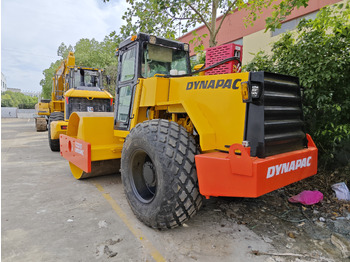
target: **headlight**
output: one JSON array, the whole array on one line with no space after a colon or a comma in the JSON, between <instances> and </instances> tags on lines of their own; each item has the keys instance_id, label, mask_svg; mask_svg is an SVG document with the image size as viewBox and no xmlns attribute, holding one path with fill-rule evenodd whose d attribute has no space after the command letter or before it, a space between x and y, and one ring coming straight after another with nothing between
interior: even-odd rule
<instances>
[{"instance_id":1,"label":"headlight","mask_svg":"<svg viewBox=\"0 0 350 262\"><path fill-rule=\"evenodd\" d=\"M156 36L150 35L149 38L149 43L152 44L156 44Z\"/></svg>"},{"instance_id":2,"label":"headlight","mask_svg":"<svg viewBox=\"0 0 350 262\"><path fill-rule=\"evenodd\" d=\"M189 44L185 43L184 46L184 51L189 52Z\"/></svg>"},{"instance_id":3,"label":"headlight","mask_svg":"<svg viewBox=\"0 0 350 262\"><path fill-rule=\"evenodd\" d=\"M260 87L257 85L252 85L251 92L252 98L259 98L260 92Z\"/></svg>"},{"instance_id":4,"label":"headlight","mask_svg":"<svg viewBox=\"0 0 350 262\"><path fill-rule=\"evenodd\" d=\"M242 99L244 103L252 102L252 100L256 100L260 98L261 90L261 86L255 83L252 83L249 81L246 82L242 82L241 85Z\"/></svg>"}]
</instances>

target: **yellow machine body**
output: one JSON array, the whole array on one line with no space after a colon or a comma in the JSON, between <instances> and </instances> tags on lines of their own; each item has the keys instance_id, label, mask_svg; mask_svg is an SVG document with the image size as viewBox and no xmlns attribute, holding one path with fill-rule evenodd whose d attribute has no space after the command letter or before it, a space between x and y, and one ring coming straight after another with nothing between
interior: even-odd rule
<instances>
[{"instance_id":1,"label":"yellow machine body","mask_svg":"<svg viewBox=\"0 0 350 262\"><path fill-rule=\"evenodd\" d=\"M121 152L124 140L114 136L113 129L113 113L109 112L87 113L89 112L76 112L71 115L69 122L70 128L66 135L73 137L86 141L90 141L92 148L91 161L98 161L112 159L116 159L121 157ZM99 128L95 129L97 125Z\"/></svg>"},{"instance_id":2,"label":"yellow machine body","mask_svg":"<svg viewBox=\"0 0 350 262\"><path fill-rule=\"evenodd\" d=\"M50 114L50 103L49 101L45 102L41 101L35 105L35 113L36 111L35 122L36 130L39 131L46 131L47 129L47 125L48 117Z\"/></svg>"},{"instance_id":3,"label":"yellow machine body","mask_svg":"<svg viewBox=\"0 0 350 262\"><path fill-rule=\"evenodd\" d=\"M141 122L147 120L146 112L149 107L152 113L149 119L159 118L159 112L166 112L172 115L172 120L182 125L191 133L194 125L200 138L201 151L218 150L226 150L225 145L241 142L243 138L246 104L242 103L241 87L240 83L248 80L249 73L239 73L237 74L226 74L220 75L171 78L154 77L146 79L140 79L136 89L135 103L133 109L134 118L131 123L132 127ZM187 114L190 120L179 118L178 115L183 113ZM119 131L115 131L117 136Z\"/></svg>"},{"instance_id":4,"label":"yellow machine body","mask_svg":"<svg viewBox=\"0 0 350 262\"><path fill-rule=\"evenodd\" d=\"M51 112L63 112L64 110L64 102L63 100L61 101L52 101L50 102L50 106Z\"/></svg>"},{"instance_id":5,"label":"yellow machine body","mask_svg":"<svg viewBox=\"0 0 350 262\"><path fill-rule=\"evenodd\" d=\"M97 112L93 113L85 112L75 112L70 116L69 123L70 128L69 128L66 136L60 136L61 152L66 152L73 153L73 156L79 156L83 158L79 160L88 166L85 168L80 168L72 163L70 163L71 172L76 179L91 177L119 172L121 153L123 147L124 139L114 136L113 129L114 118L112 112ZM89 141L88 147L82 147L83 141ZM74 140L67 142L64 140L68 137ZM67 145L69 148L62 148L62 144Z\"/></svg>"},{"instance_id":6,"label":"yellow machine body","mask_svg":"<svg viewBox=\"0 0 350 262\"><path fill-rule=\"evenodd\" d=\"M46 102L40 102L35 105L35 110L37 114L37 115L41 115L45 116L46 114L46 116L50 115L50 104Z\"/></svg>"},{"instance_id":7,"label":"yellow machine body","mask_svg":"<svg viewBox=\"0 0 350 262\"><path fill-rule=\"evenodd\" d=\"M73 52L69 52L69 53L66 59L62 61L58 69L56 70L55 75L53 79L53 88L51 100L53 102L59 101L63 101L64 99L63 94L67 91L68 87L68 80L67 82L66 77L68 74L70 69L74 67L75 65L75 57Z\"/></svg>"},{"instance_id":8,"label":"yellow machine body","mask_svg":"<svg viewBox=\"0 0 350 262\"><path fill-rule=\"evenodd\" d=\"M131 121L131 129L145 120L159 118L160 114L165 113L169 114L169 119L182 125L190 132L194 132L194 125L200 137L201 151L222 150L228 149L224 146L242 142L243 137L246 105L242 102L241 87L240 82L248 80L249 73L235 73L222 75L175 78L153 77L146 79L140 79L135 91L134 105L132 110L134 117ZM67 135L82 140L91 144L91 161L97 161L120 158L124 140L130 131L113 130L113 113L92 113L78 112L71 114ZM188 114L189 118L180 118L183 113Z\"/></svg>"},{"instance_id":9,"label":"yellow machine body","mask_svg":"<svg viewBox=\"0 0 350 262\"><path fill-rule=\"evenodd\" d=\"M63 95L67 98L65 99L74 98L84 98L88 100L92 101L95 99L107 99L110 101L114 100L113 99L113 96L108 92L104 90L98 91L84 90L70 89ZM67 107L66 105L64 109L65 120L68 121L67 116L67 111L66 113Z\"/></svg>"},{"instance_id":10,"label":"yellow machine body","mask_svg":"<svg viewBox=\"0 0 350 262\"><path fill-rule=\"evenodd\" d=\"M68 122L66 121L52 121L50 124L51 131L50 133L51 139L59 139L60 134L66 134Z\"/></svg>"},{"instance_id":11,"label":"yellow machine body","mask_svg":"<svg viewBox=\"0 0 350 262\"><path fill-rule=\"evenodd\" d=\"M75 57L73 52L69 52L67 59L63 60L58 69L57 69L53 78L53 86L51 96L51 100L49 106L50 113L55 112L65 112L65 97L82 97L90 99L98 98L102 98L111 99L113 98L109 92L102 90L102 92L86 90L78 90L72 89L69 82L70 78L69 73L74 67L78 70L82 70L103 71L102 69L99 69L87 67L77 67L75 64Z\"/></svg>"},{"instance_id":12,"label":"yellow machine body","mask_svg":"<svg viewBox=\"0 0 350 262\"><path fill-rule=\"evenodd\" d=\"M65 94L64 96L68 98L70 97L74 97L85 98L89 100L98 99L113 99L112 95L109 92L105 91L97 91L81 90L69 89ZM59 139L60 134L66 134L67 130L68 123L68 119L63 120L65 121L54 121L50 123L51 127L51 139ZM108 114L112 116L113 118L113 116L112 112ZM64 109L65 115L66 117L66 112ZM87 132L88 128L85 133Z\"/></svg>"}]
</instances>

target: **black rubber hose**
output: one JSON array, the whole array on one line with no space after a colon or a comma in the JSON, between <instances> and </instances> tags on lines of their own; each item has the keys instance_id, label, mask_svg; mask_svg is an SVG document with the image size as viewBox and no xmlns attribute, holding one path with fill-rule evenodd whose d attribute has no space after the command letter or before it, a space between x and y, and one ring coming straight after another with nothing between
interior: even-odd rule
<instances>
[{"instance_id":1,"label":"black rubber hose","mask_svg":"<svg viewBox=\"0 0 350 262\"><path fill-rule=\"evenodd\" d=\"M226 63L232 61L238 61L241 65L241 62L239 58L237 57L231 57L226 59L225 59L217 63L206 68L202 68L198 70L192 72L188 74L178 75L170 75L160 76L163 77L178 77L191 76L198 73L208 70L209 70L218 66Z\"/></svg>"}]
</instances>

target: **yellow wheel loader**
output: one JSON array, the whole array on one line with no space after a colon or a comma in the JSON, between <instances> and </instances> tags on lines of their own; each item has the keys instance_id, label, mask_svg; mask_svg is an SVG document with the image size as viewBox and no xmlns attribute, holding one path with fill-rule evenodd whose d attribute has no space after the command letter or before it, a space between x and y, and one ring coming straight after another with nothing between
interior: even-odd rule
<instances>
[{"instance_id":1,"label":"yellow wheel loader","mask_svg":"<svg viewBox=\"0 0 350 262\"><path fill-rule=\"evenodd\" d=\"M102 81L103 73L102 69L83 67L79 67L75 65L75 57L73 52L70 52L67 58L63 61L57 70L53 79L53 88L50 106L50 115L48 119L48 137L49 145L52 151L60 151L59 136L66 133L69 118L72 112L113 112L113 98L111 94L103 89Z\"/></svg>"},{"instance_id":2,"label":"yellow wheel loader","mask_svg":"<svg viewBox=\"0 0 350 262\"><path fill-rule=\"evenodd\" d=\"M181 225L195 214L201 207L203 197L217 196L236 197L257 197L315 174L317 170L317 149L310 136L305 133L300 88L298 79L294 77L264 72L248 72L193 76L190 69L189 46L183 43L140 33L121 42L117 52L119 57L114 116L104 113L91 113L75 112L70 116L67 134L60 137L61 155L68 160L72 174L77 179L121 172L122 181L127 199L133 212L142 222L151 227L160 229L171 228ZM224 60L201 70L203 72L238 58Z\"/></svg>"}]
</instances>

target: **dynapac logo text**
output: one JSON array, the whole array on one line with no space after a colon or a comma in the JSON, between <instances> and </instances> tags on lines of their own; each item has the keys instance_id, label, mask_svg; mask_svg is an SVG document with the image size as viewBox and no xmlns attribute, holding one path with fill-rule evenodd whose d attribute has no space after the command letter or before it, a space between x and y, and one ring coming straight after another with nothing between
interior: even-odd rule
<instances>
[{"instance_id":1,"label":"dynapac logo text","mask_svg":"<svg viewBox=\"0 0 350 262\"><path fill-rule=\"evenodd\" d=\"M268 168L266 177L267 179L272 177L276 175L282 174L297 170L303 168L311 166L311 161L312 157L310 155L309 157L296 160L278 165L272 166Z\"/></svg>"},{"instance_id":2,"label":"dynapac logo text","mask_svg":"<svg viewBox=\"0 0 350 262\"><path fill-rule=\"evenodd\" d=\"M186 90L205 89L219 89L219 88L223 89L227 88L228 89L237 89L239 88L238 85L241 81L241 79L234 79L236 80L228 79L221 79L217 80L213 80L199 81L188 82L186 88Z\"/></svg>"}]
</instances>

